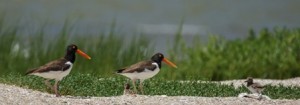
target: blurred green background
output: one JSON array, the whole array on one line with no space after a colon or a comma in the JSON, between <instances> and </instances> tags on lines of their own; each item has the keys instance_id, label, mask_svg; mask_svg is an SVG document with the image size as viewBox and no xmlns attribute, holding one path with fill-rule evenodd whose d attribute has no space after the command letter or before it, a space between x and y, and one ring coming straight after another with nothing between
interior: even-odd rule
<instances>
[{"instance_id":1,"label":"blurred green background","mask_svg":"<svg viewBox=\"0 0 300 105\"><path fill-rule=\"evenodd\" d=\"M268 5L262 5L268 1L254 1L240 2L233 0L229 3L220 1L190 1L186 2L180 1L169 2L165 1L161 2L156 0L151 2L130 0L127 2L115 0L110 2L104 1L73 2L69 1L64 2L54 1L50 3L46 1L11 1L1 0L0 7L0 75L6 75L10 73L17 73L24 74L28 69L37 67L57 58L64 56L66 46L73 43L79 46L79 48L91 56L93 60L87 60L78 56L71 74L77 73L90 74L103 77L114 77L113 71L139 61L148 59L157 52L161 52L173 62L177 64L178 69L172 68L164 64L162 69L157 77L170 80L216 80L239 79L245 78L249 76L260 78L273 78L280 79L300 76L300 36L299 21L300 13L294 12L300 8L295 5L297 1L288 0L286 1L271 1L275 3ZM278 6L290 8L281 9ZM254 6L258 8L249 8Z\"/></svg>"}]
</instances>

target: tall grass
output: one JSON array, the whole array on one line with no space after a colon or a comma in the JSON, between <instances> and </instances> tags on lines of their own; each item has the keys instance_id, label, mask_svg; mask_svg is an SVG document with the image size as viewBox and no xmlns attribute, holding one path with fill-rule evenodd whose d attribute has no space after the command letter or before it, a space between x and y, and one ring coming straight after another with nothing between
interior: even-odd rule
<instances>
[{"instance_id":1,"label":"tall grass","mask_svg":"<svg viewBox=\"0 0 300 105\"><path fill-rule=\"evenodd\" d=\"M115 72L114 70L118 69L136 62L140 60L147 59L153 54L153 47L149 45L149 42L142 36L126 41L121 37L116 36L111 31L109 35L99 34L101 35L81 35L75 36L69 34L69 27L67 23L66 23L59 35L58 35L52 39L47 36L41 31L27 37L22 36L17 34L17 28L6 30L1 30L0 35L0 50L1 48L0 57L0 74L3 75L14 72L24 74L28 69L37 67L46 63L64 56L65 54L66 46L72 43L78 45L79 49L85 52L93 58L91 60L87 60L77 54L75 66L71 73L89 73L104 76L111 76Z\"/></svg>"},{"instance_id":2,"label":"tall grass","mask_svg":"<svg viewBox=\"0 0 300 105\"><path fill-rule=\"evenodd\" d=\"M296 77L300 75L300 29L275 28L271 30L267 29L263 29L257 32L250 30L246 39L240 39L228 40L219 36L211 35L205 43L199 36L195 37L192 45L189 47L182 37L180 29L174 37L174 45L168 48L168 57L180 67L176 69L164 66L157 77L172 80L184 80L191 79L214 80L238 79L250 76L262 78L279 78L277 79ZM109 35L102 34L96 35L70 35L70 27L67 21L59 34L52 39L47 37L43 32L42 28L34 34L26 37L19 33L17 27L4 28L3 22L0 18L0 75L5 75L12 72L24 74L27 70L44 64L50 61L64 56L65 50L67 45L72 43L77 44L79 48L91 56L93 60L86 60L78 55L74 68L71 73L87 73L104 77L112 77L115 70L142 60L149 59L155 53L154 48L146 36L137 36L129 41L123 40L126 38L120 35L112 29ZM114 22L111 27L114 28Z\"/></svg>"},{"instance_id":3,"label":"tall grass","mask_svg":"<svg viewBox=\"0 0 300 105\"><path fill-rule=\"evenodd\" d=\"M271 32L267 29L263 29L256 34L253 30L250 30L247 38L243 39L227 40L221 37L215 36L210 36L206 44L201 43L199 39L195 39L191 47L185 45L185 43L180 43L181 45L176 46L172 49L180 49L176 52L172 51L174 56L180 54L185 57L179 61L182 66L181 67L177 72L183 76L187 77L189 76L193 78L215 80L234 79L245 78L248 76L263 78L275 78L280 79L287 78L296 77L300 76L300 51L300 29L274 28ZM181 42L182 38L177 38L176 42ZM180 35L176 36L180 37Z\"/></svg>"}]
</instances>

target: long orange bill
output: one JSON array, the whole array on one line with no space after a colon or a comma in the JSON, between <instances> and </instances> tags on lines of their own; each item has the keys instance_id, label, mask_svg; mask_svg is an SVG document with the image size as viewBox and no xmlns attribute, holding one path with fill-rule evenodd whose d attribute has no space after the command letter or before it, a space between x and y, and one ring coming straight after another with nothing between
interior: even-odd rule
<instances>
[{"instance_id":1,"label":"long orange bill","mask_svg":"<svg viewBox=\"0 0 300 105\"><path fill-rule=\"evenodd\" d=\"M175 68L177 68L177 66L166 58L164 58L163 61L169 65Z\"/></svg>"},{"instance_id":2,"label":"long orange bill","mask_svg":"<svg viewBox=\"0 0 300 105\"><path fill-rule=\"evenodd\" d=\"M79 49L77 49L76 53L77 51L77 53L85 58L90 60L91 58L91 57Z\"/></svg>"}]
</instances>

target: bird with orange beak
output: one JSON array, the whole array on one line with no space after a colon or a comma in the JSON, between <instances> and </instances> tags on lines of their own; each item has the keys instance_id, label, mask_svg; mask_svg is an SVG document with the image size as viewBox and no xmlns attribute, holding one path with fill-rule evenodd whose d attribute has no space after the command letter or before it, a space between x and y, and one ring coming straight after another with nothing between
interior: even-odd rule
<instances>
[{"instance_id":1,"label":"bird with orange beak","mask_svg":"<svg viewBox=\"0 0 300 105\"><path fill-rule=\"evenodd\" d=\"M142 94L144 94L143 87L143 85L142 84L145 79L148 79L154 76L159 72L161 67L161 63L162 61L171 66L175 68L177 68L177 66L166 58L164 56L162 53L156 53L156 54L152 56L151 60L143 61L137 63L125 68L119 70L118 69L116 73L127 77L131 79L132 81L135 93L137 93L136 84L135 86L136 80L139 80L140 82L139 87Z\"/></svg>"},{"instance_id":2,"label":"bird with orange beak","mask_svg":"<svg viewBox=\"0 0 300 105\"><path fill-rule=\"evenodd\" d=\"M34 69L29 70L26 74L27 75L34 75L46 78L45 83L46 85L54 91L57 97L61 96L60 95L58 91L58 87L59 81L60 81L66 76L69 74L72 68L76 58L75 53L77 53L87 59L91 59L91 57L86 54L79 49L78 48L76 45L72 44L67 47L66 53L64 57L50 62L44 65ZM55 81L55 83L52 87L48 80L52 80L53 78Z\"/></svg>"}]
</instances>

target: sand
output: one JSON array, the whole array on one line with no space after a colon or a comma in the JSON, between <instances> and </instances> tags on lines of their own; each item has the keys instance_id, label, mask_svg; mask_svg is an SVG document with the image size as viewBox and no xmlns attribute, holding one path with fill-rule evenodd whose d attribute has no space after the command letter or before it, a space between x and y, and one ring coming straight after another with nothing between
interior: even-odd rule
<instances>
[{"instance_id":1,"label":"sand","mask_svg":"<svg viewBox=\"0 0 300 105\"><path fill-rule=\"evenodd\" d=\"M67 96L57 97L53 94L45 93L38 91L23 88L11 85L0 84L0 104L3 105L62 105L109 105L113 104L122 105L225 105L223 104L230 105L256 105L260 104L267 105L272 105L276 104L285 105L300 105L300 100L290 99L278 99L264 100L260 100L249 98L239 98L238 96L234 97L205 97L183 96L171 96L161 95L157 96L139 95L135 96L129 95L125 95L109 97L81 97ZM254 79L258 82L265 85L266 84L277 85L281 84L285 86L299 86L300 78L293 78L295 79L279 80L266 80L258 79L260 80ZM237 87L243 85L243 80L234 80L230 81L223 81L219 83L225 84L229 84L233 83Z\"/></svg>"}]
</instances>

